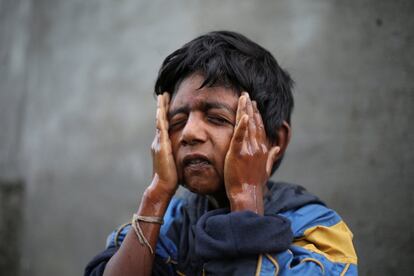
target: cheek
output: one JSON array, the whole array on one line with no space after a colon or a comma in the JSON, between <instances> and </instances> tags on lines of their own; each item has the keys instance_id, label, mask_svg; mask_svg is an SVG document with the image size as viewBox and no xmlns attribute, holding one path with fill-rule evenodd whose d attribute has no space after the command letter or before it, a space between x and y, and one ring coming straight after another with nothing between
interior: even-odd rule
<instances>
[{"instance_id":1,"label":"cheek","mask_svg":"<svg viewBox=\"0 0 414 276\"><path fill-rule=\"evenodd\" d=\"M172 133L174 134L169 134L170 142L171 142L171 146L174 158L175 159L176 159L176 155L179 147L179 137L178 139L179 135L176 133Z\"/></svg>"},{"instance_id":2,"label":"cheek","mask_svg":"<svg viewBox=\"0 0 414 276\"><path fill-rule=\"evenodd\" d=\"M221 134L221 135L216 138L217 144L216 143L217 153L220 153L220 159L223 164L224 164L225 157L228 151L232 137L233 133L233 130L228 130L230 131L223 131Z\"/></svg>"}]
</instances>

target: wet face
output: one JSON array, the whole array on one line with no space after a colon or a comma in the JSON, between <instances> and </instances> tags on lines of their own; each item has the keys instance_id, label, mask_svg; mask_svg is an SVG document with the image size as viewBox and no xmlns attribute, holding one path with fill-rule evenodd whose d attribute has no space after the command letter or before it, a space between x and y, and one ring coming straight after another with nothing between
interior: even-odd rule
<instances>
[{"instance_id":1,"label":"wet face","mask_svg":"<svg viewBox=\"0 0 414 276\"><path fill-rule=\"evenodd\" d=\"M230 88L220 87L205 87L198 89L201 85L204 79L201 75L191 75L182 82L171 100L168 117L169 119L169 132L172 145L173 154L176 162L178 178L179 182L194 192L201 194L212 194L224 191L224 160L229 147L235 125L238 96L236 92Z\"/></svg>"}]
</instances>

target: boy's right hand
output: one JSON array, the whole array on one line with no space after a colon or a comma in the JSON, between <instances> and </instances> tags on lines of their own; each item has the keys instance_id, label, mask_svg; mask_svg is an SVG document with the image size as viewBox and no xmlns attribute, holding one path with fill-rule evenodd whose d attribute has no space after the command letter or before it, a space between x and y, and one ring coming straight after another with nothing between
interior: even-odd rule
<instances>
[{"instance_id":1,"label":"boy's right hand","mask_svg":"<svg viewBox=\"0 0 414 276\"><path fill-rule=\"evenodd\" d=\"M168 127L169 129L167 114L169 106L170 97L169 93L165 92L157 97L156 126L156 133L151 148L153 163L153 179L150 187L154 194L158 198L162 198L165 196L172 197L178 188L176 167L172 150L171 142L169 138Z\"/></svg>"}]
</instances>

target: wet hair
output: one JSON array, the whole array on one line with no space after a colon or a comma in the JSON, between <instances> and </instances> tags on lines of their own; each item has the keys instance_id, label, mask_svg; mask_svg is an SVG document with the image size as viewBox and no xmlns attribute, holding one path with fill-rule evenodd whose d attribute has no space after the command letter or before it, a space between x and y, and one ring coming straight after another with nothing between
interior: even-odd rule
<instances>
[{"instance_id":1,"label":"wet hair","mask_svg":"<svg viewBox=\"0 0 414 276\"><path fill-rule=\"evenodd\" d=\"M288 73L281 68L271 53L253 41L238 33L227 31L214 31L198 37L183 46L166 57L160 69L155 85L155 94L161 94L166 91L174 95L183 79L195 73L201 74L205 79L200 87L225 86L233 89L239 93L245 91L249 94L251 99L256 101L263 120L268 139L273 143L277 142L277 131L284 121L290 124L294 102L292 94L293 81ZM273 167L272 173L280 165L281 159Z\"/></svg>"}]
</instances>

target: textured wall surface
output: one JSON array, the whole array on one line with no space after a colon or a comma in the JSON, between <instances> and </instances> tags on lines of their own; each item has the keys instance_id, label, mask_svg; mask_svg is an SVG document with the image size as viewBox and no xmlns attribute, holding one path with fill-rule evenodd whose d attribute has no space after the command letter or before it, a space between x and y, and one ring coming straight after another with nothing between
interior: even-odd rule
<instances>
[{"instance_id":1,"label":"textured wall surface","mask_svg":"<svg viewBox=\"0 0 414 276\"><path fill-rule=\"evenodd\" d=\"M293 138L284 162L274 178L301 184L319 196L340 213L353 231L362 275L408 275L414 268L414 227L409 218L414 218L414 190L412 186L414 155L412 122L414 113L414 30L414 1L357 0L341 1L318 0L251 1L247 0L215 1L59 0L0 0L0 179L22 179L24 183L23 212L21 275L79 275L90 258L103 248L106 236L116 225L126 222L137 208L139 197L150 181L151 163L149 148L154 132L155 103L152 90L158 68L166 55L199 34L218 29L227 29L239 31L270 50L296 81L295 97L296 103L293 119ZM1 203L12 211L16 204ZM0 227L6 222L2 216Z\"/></svg>"},{"instance_id":2,"label":"textured wall surface","mask_svg":"<svg viewBox=\"0 0 414 276\"><path fill-rule=\"evenodd\" d=\"M18 275L20 268L21 244L21 238L23 204L24 198L23 183L16 181L4 180L0 181L0 257L0 269L1 275Z\"/></svg>"}]
</instances>

